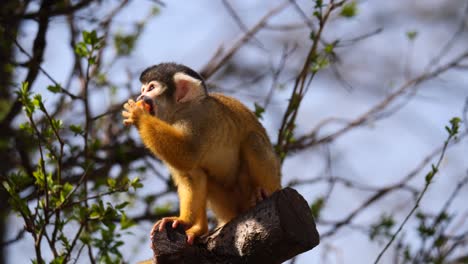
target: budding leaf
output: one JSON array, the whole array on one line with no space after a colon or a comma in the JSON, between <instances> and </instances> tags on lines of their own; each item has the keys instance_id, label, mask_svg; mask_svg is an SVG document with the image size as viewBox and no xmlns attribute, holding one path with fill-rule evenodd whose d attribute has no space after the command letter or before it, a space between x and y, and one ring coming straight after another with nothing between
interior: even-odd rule
<instances>
[{"instance_id":1,"label":"budding leaf","mask_svg":"<svg viewBox=\"0 0 468 264\"><path fill-rule=\"evenodd\" d=\"M61 91L61 86L59 85L49 85L47 88L50 92L55 93L57 93Z\"/></svg>"},{"instance_id":2,"label":"budding leaf","mask_svg":"<svg viewBox=\"0 0 468 264\"><path fill-rule=\"evenodd\" d=\"M414 31L410 31L406 32L406 35L409 40L412 41L417 37L418 33L417 31L413 30Z\"/></svg>"},{"instance_id":3,"label":"budding leaf","mask_svg":"<svg viewBox=\"0 0 468 264\"><path fill-rule=\"evenodd\" d=\"M340 15L344 17L349 18L353 17L357 15L357 5L355 1L348 3L344 5L341 11Z\"/></svg>"},{"instance_id":4,"label":"budding leaf","mask_svg":"<svg viewBox=\"0 0 468 264\"><path fill-rule=\"evenodd\" d=\"M256 116L258 119L262 119L263 118L263 114L265 111L265 109L263 107L256 103L254 103L255 110L254 112Z\"/></svg>"}]
</instances>

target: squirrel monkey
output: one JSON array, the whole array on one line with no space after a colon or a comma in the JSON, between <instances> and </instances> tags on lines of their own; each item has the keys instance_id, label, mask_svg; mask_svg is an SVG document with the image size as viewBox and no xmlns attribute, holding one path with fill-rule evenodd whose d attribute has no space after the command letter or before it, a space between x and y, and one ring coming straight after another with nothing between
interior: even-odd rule
<instances>
[{"instance_id":1,"label":"squirrel monkey","mask_svg":"<svg viewBox=\"0 0 468 264\"><path fill-rule=\"evenodd\" d=\"M186 231L188 244L193 244L194 238L208 232L206 208L210 207L216 216L219 225L223 225L236 216L251 208L255 203L281 188L280 179L279 163L265 130L251 111L236 99L217 93L209 93L201 76L187 66L171 63L162 63L143 70L140 79L142 84L141 93L136 102L130 99L124 106L123 116L125 125L134 125L138 130L144 145L166 164L170 171L176 185L180 202L180 216L166 217L156 222L151 233L163 230L166 223L171 222L173 228L183 224Z\"/></svg>"}]
</instances>

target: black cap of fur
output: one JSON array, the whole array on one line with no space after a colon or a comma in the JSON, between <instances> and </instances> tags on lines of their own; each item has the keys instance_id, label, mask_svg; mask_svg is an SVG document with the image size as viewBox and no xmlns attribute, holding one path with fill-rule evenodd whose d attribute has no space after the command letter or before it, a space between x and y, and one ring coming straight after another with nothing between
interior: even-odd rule
<instances>
[{"instance_id":1,"label":"black cap of fur","mask_svg":"<svg viewBox=\"0 0 468 264\"><path fill-rule=\"evenodd\" d=\"M156 65L149 67L142 72L140 76L140 81L145 84L151 81L157 81L166 84L169 89L169 94L173 94L175 90L175 84L173 80L173 77L176 73L181 72L201 81L204 88L206 92L205 84L203 79L200 74L188 67L184 65L173 63L161 63Z\"/></svg>"}]
</instances>

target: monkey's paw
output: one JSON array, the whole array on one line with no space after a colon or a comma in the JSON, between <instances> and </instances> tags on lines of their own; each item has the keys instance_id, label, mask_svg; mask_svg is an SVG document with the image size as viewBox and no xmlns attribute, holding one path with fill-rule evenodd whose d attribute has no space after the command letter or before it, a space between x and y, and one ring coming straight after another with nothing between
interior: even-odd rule
<instances>
[{"instance_id":1,"label":"monkey's paw","mask_svg":"<svg viewBox=\"0 0 468 264\"><path fill-rule=\"evenodd\" d=\"M141 107L136 104L132 99L129 99L123 106L125 110L121 112L124 119L123 123L126 125L137 125L140 116L145 113L145 110Z\"/></svg>"},{"instance_id":2,"label":"monkey's paw","mask_svg":"<svg viewBox=\"0 0 468 264\"><path fill-rule=\"evenodd\" d=\"M267 193L267 192L264 188L258 187L252 195L251 199L250 200L251 207L254 207L259 203L268 198L271 194Z\"/></svg>"},{"instance_id":3,"label":"monkey's paw","mask_svg":"<svg viewBox=\"0 0 468 264\"><path fill-rule=\"evenodd\" d=\"M193 246L194 238L204 234L207 230L207 226L203 228L203 225L193 224L188 223L188 222L183 220L178 217L165 217L155 223L151 231L151 235L152 237L155 232L159 232L164 231L164 229L166 224L172 222L172 228L174 229L181 225L184 227L187 237L187 243Z\"/></svg>"}]
</instances>

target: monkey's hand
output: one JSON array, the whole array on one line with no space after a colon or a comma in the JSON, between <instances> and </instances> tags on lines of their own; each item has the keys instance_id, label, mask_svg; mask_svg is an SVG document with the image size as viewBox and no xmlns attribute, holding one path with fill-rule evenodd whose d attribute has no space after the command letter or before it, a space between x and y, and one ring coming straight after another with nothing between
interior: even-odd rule
<instances>
[{"instance_id":1,"label":"monkey's hand","mask_svg":"<svg viewBox=\"0 0 468 264\"><path fill-rule=\"evenodd\" d=\"M165 217L155 223L151 231L151 235L152 237L155 232L160 232L164 230L166 224L172 222L172 227L173 229L177 228L177 226L181 225L184 227L187 237L187 243L193 246L194 238L204 234L207 231L207 227L203 227L203 225L201 224L192 224L179 218L180 217Z\"/></svg>"},{"instance_id":2,"label":"monkey's hand","mask_svg":"<svg viewBox=\"0 0 468 264\"><path fill-rule=\"evenodd\" d=\"M129 99L123 106L125 110L123 112L122 110L122 115L124 118L123 123L128 126L133 125L137 126L138 124L139 119L141 115L145 114L145 110L141 107L136 104L132 99Z\"/></svg>"}]
</instances>

